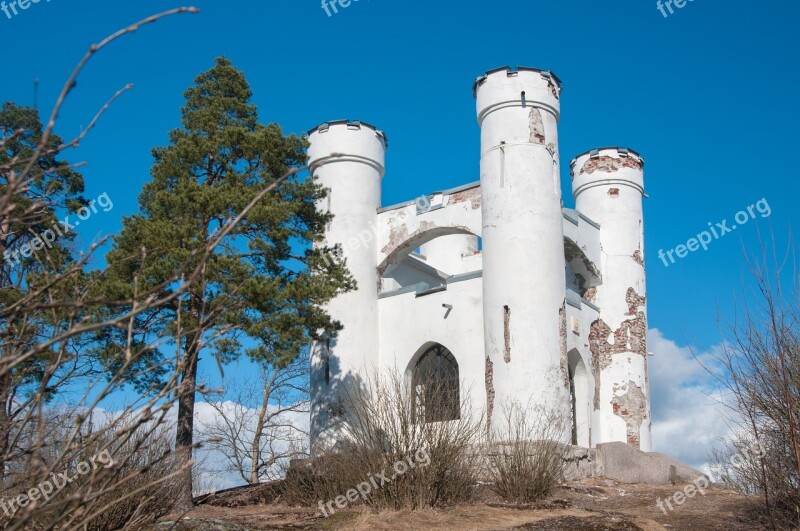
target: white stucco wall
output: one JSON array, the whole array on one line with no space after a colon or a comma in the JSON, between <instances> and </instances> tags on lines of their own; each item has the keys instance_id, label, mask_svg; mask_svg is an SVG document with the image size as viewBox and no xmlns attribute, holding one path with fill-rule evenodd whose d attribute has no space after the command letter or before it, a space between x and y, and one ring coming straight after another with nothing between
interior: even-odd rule
<instances>
[{"instance_id":1,"label":"white stucco wall","mask_svg":"<svg viewBox=\"0 0 800 531\"><path fill-rule=\"evenodd\" d=\"M446 290L419 297L414 292L381 298L379 302L379 311L381 316L380 333L381 365L404 375L413 357L431 343L438 343L449 349L458 363L463 390L469 391L473 411L481 412L486 405L484 377L482 293L482 278L449 283ZM451 305L453 309L448 311L443 304Z\"/></svg>"},{"instance_id":2,"label":"white stucco wall","mask_svg":"<svg viewBox=\"0 0 800 531\"><path fill-rule=\"evenodd\" d=\"M398 205L382 208L378 214L378 254L377 261L379 274L382 274L409 253L435 239L448 235L482 236L481 199L481 191L477 182L458 188L436 194L429 208L419 209L420 201L411 201Z\"/></svg>"},{"instance_id":3,"label":"white stucco wall","mask_svg":"<svg viewBox=\"0 0 800 531\"><path fill-rule=\"evenodd\" d=\"M470 234L466 235L458 234L438 238L427 243L421 247L420 252L424 257L427 264L451 275L461 274L474 270L470 259L478 253L478 236Z\"/></svg>"}]
</instances>

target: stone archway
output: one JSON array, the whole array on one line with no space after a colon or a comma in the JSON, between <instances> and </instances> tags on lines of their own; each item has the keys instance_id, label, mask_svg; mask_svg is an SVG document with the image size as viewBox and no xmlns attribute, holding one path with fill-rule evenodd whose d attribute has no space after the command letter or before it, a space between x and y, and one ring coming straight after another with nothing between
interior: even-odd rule
<instances>
[{"instance_id":1,"label":"stone archway","mask_svg":"<svg viewBox=\"0 0 800 531\"><path fill-rule=\"evenodd\" d=\"M570 390L572 415L572 444L588 448L590 444L590 394L588 372L581 356L577 350L573 349L568 353Z\"/></svg>"}]
</instances>

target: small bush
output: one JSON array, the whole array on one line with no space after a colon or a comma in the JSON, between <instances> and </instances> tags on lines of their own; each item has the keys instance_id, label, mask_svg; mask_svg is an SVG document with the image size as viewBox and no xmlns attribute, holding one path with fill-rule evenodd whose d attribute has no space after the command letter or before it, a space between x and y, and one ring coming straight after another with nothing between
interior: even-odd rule
<instances>
[{"instance_id":1,"label":"small bush","mask_svg":"<svg viewBox=\"0 0 800 531\"><path fill-rule=\"evenodd\" d=\"M354 503L364 503L374 510L393 509L415 509L445 506L472 500L479 460L474 450L478 445L482 419L473 413L470 402L461 402L456 420L426 423L419 419L409 388L399 374L393 373L384 378L373 377L364 389L353 390L346 395L340 427L341 439L335 450L324 452L316 458L294 467L287 476L285 496L289 502L316 505L346 494L349 490L359 487L370 492ZM428 399L436 390L428 390Z\"/></svg>"},{"instance_id":2,"label":"small bush","mask_svg":"<svg viewBox=\"0 0 800 531\"><path fill-rule=\"evenodd\" d=\"M545 410L538 408L524 407L516 403L510 403L503 406L501 417L487 434L487 452L486 465L488 476L493 485L493 490L506 501L517 503L529 503L547 496L563 479L566 460L570 447L560 442L569 421L555 409Z\"/></svg>"}]
</instances>

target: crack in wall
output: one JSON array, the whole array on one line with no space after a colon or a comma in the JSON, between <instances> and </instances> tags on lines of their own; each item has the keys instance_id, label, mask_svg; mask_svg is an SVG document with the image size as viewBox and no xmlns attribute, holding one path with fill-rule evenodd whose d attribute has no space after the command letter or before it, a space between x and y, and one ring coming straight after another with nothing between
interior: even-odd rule
<instances>
[{"instance_id":1,"label":"crack in wall","mask_svg":"<svg viewBox=\"0 0 800 531\"><path fill-rule=\"evenodd\" d=\"M505 305L503 308L504 338L504 360L506 364L510 363L511 359L511 348L510 325L510 316L511 314L509 306Z\"/></svg>"}]
</instances>

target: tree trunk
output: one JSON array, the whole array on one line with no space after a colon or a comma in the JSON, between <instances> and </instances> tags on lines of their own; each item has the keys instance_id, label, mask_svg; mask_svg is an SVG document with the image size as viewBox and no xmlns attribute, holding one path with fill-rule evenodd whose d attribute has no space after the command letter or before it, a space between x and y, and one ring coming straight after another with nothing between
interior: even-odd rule
<instances>
[{"instance_id":1,"label":"tree trunk","mask_svg":"<svg viewBox=\"0 0 800 531\"><path fill-rule=\"evenodd\" d=\"M193 456L193 418L196 393L195 394L200 339L200 335L193 335L186 352L186 365L183 371L178 402L176 441L177 466L184 468L178 477L179 485L176 500L175 509L179 511L188 511L194 507L193 500L192 462Z\"/></svg>"},{"instance_id":2,"label":"tree trunk","mask_svg":"<svg viewBox=\"0 0 800 531\"><path fill-rule=\"evenodd\" d=\"M268 406L269 396L269 391L270 387L265 377L261 408L259 414L252 444L251 461L251 466L250 483L255 484L259 483L258 470L261 455L260 448L260 441L263 434L264 424Z\"/></svg>"},{"instance_id":3,"label":"tree trunk","mask_svg":"<svg viewBox=\"0 0 800 531\"><path fill-rule=\"evenodd\" d=\"M0 376L0 412L0 489L5 487L6 466L9 461L9 447L11 431L11 419L8 413L8 408L10 403L11 381L11 370Z\"/></svg>"},{"instance_id":4,"label":"tree trunk","mask_svg":"<svg viewBox=\"0 0 800 531\"><path fill-rule=\"evenodd\" d=\"M12 375L13 368L6 368L4 373L0 374L0 425L0 490L5 488L6 467L8 463L11 426L11 420L8 409L10 402ZM2 283L0 287L5 288L11 287L11 274L10 270L0 270L0 279ZM4 235L8 233L10 224L8 216L3 216L3 220L0 224L0 234ZM8 244L7 239L3 238L0 242L0 249L4 258L8 248ZM9 356L11 352L0 352L0 357L5 358ZM8 176L3 171L3 176L8 183ZM8 278L6 282L4 277Z\"/></svg>"}]
</instances>

